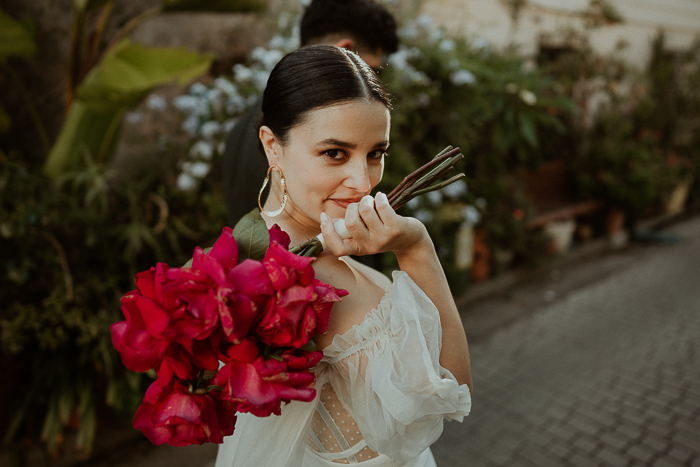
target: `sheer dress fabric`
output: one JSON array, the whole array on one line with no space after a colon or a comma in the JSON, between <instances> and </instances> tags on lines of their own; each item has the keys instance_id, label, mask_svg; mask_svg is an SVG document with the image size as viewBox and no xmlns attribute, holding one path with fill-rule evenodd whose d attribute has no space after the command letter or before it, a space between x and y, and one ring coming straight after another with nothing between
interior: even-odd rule
<instances>
[{"instance_id":1,"label":"sheer dress fabric","mask_svg":"<svg viewBox=\"0 0 700 467\"><path fill-rule=\"evenodd\" d=\"M430 467L435 465L429 446L441 436L444 420L462 421L471 409L471 396L467 386L458 384L453 375L439 364L441 333L439 314L432 302L405 272L398 271L393 273L393 281L377 307L365 316L364 320L343 334L335 336L331 344L324 349L324 357L315 369L317 396L312 403L293 402L283 407L280 416L259 418L248 414L240 414L233 434L220 445L215 467L300 467L337 466L341 464L359 464L363 467Z\"/></svg>"}]
</instances>

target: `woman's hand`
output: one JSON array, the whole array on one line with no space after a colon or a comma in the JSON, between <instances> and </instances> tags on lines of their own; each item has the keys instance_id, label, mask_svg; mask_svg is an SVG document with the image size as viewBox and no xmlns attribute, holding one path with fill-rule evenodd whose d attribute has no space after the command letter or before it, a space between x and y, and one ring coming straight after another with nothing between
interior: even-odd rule
<instances>
[{"instance_id":1,"label":"woman's hand","mask_svg":"<svg viewBox=\"0 0 700 467\"><path fill-rule=\"evenodd\" d=\"M342 239L335 230L332 219L328 218L325 213L321 215L321 228L325 244L332 254L338 257L348 255L365 255L391 251L399 255L407 253L417 247L431 245L430 240L423 224L416 219L399 216L390 205L386 195L378 192L375 199L368 195L362 198L359 203L353 203L348 206L345 217L345 225L352 238Z\"/></svg>"}]
</instances>

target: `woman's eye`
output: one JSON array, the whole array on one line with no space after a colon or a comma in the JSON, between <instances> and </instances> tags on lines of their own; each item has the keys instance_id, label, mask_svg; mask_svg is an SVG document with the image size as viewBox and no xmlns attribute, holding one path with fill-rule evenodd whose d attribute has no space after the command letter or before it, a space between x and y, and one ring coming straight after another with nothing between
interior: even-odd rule
<instances>
[{"instance_id":1,"label":"woman's eye","mask_svg":"<svg viewBox=\"0 0 700 467\"><path fill-rule=\"evenodd\" d=\"M331 149L324 151L324 154L331 158L331 159L338 160L344 157L344 155L343 151L336 149Z\"/></svg>"},{"instance_id":2,"label":"woman's eye","mask_svg":"<svg viewBox=\"0 0 700 467\"><path fill-rule=\"evenodd\" d=\"M386 151L384 150L378 150L374 151L369 154L369 158L374 159L380 159L385 156L388 155Z\"/></svg>"}]
</instances>

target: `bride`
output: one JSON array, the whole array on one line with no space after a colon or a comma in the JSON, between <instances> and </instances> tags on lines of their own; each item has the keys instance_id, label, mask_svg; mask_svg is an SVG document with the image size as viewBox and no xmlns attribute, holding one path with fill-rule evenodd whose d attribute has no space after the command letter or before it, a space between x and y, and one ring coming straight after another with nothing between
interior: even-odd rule
<instances>
[{"instance_id":1,"label":"bride","mask_svg":"<svg viewBox=\"0 0 700 467\"><path fill-rule=\"evenodd\" d=\"M316 278L350 293L333 307L327 333L316 338L317 347L325 357L315 369L317 396L312 403L293 402L282 408L281 415L262 418L240 413L234 434L220 446L215 467L307 467L357 463L367 466L435 466L429 446L440 437L444 420L461 420L470 412L472 383L468 347L463 326L427 230L418 220L396 214L383 193L369 194L380 180L389 143L390 101L373 71L354 53L332 46L311 46L290 53L273 69L263 96L263 120L258 134L269 164L272 189L261 211L268 228L277 223L290 236L293 246L323 233L326 249L314 264ZM393 280L349 257L391 251L396 255L400 270L393 273ZM351 238L342 238L335 230L334 221L343 217Z\"/></svg>"}]
</instances>

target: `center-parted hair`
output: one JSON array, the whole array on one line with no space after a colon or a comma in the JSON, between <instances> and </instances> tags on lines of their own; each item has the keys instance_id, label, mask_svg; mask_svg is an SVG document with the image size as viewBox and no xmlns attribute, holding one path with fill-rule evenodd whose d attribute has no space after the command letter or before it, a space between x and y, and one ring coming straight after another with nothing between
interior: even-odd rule
<instances>
[{"instance_id":1,"label":"center-parted hair","mask_svg":"<svg viewBox=\"0 0 700 467\"><path fill-rule=\"evenodd\" d=\"M354 100L377 100L391 110L390 101L380 81L368 65L356 54L345 49L326 45L315 45L298 49L285 56L274 68L271 73L263 95L262 108L263 115L262 124L270 128L281 145L286 145L289 130L303 123L306 116L310 111Z\"/></svg>"}]
</instances>

